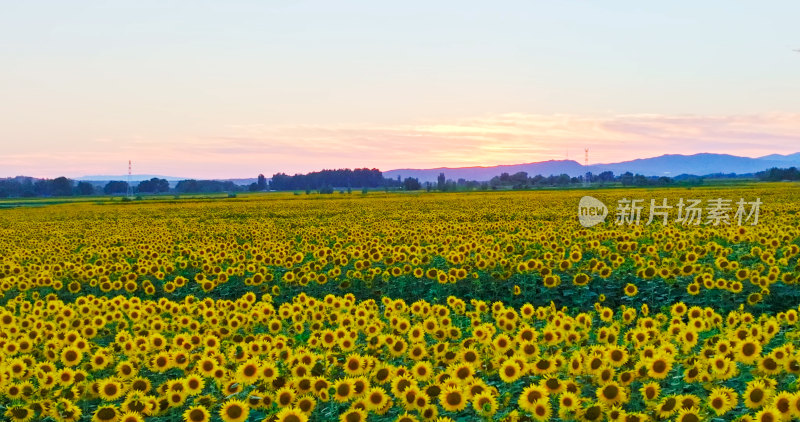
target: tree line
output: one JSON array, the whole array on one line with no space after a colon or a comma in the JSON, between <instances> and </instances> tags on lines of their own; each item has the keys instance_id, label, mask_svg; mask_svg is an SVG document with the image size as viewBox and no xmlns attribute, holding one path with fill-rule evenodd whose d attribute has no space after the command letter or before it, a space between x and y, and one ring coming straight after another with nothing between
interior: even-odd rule
<instances>
[{"instance_id":1,"label":"tree line","mask_svg":"<svg viewBox=\"0 0 800 422\"><path fill-rule=\"evenodd\" d=\"M565 174L545 176L541 175L530 176L525 172L503 173L487 181L481 181L460 179L456 180L447 179L444 173L440 173L436 182L420 182L417 178L387 179L379 169L358 168L348 169L324 170L290 176L284 173L275 173L269 182L263 174L258 174L257 181L247 186L240 186L231 181L189 179L180 181L172 189L167 179L153 178L139 182L130 188L133 194L186 193L213 193L268 190L289 191L305 190L306 192L333 193L335 189L343 189L360 188L365 191L370 188L399 189L408 191L425 190L451 191L464 190L527 189L542 187L565 187L588 183L595 185L618 183L624 186L667 186L687 178L680 176L676 178L649 176L628 172L618 175L610 171L576 177ZM116 195L128 193L128 183L124 181L109 181L102 188L86 181L76 181L63 177L45 179L20 176L12 178L0 179L0 198L15 197L91 195L96 194ZM758 180L767 181L800 180L800 169L790 168L773 168L754 174ZM697 183L703 182L701 177L697 178Z\"/></svg>"},{"instance_id":2,"label":"tree line","mask_svg":"<svg viewBox=\"0 0 800 422\"><path fill-rule=\"evenodd\" d=\"M795 181L800 180L800 171L795 167L791 167L789 168L771 168L765 171L759 172L755 174L758 179L764 181Z\"/></svg>"},{"instance_id":3,"label":"tree line","mask_svg":"<svg viewBox=\"0 0 800 422\"><path fill-rule=\"evenodd\" d=\"M58 177L54 179L37 179L29 177L17 177L13 178L0 179L0 197L25 197L84 196L99 194L114 195L124 195L128 193L129 184L125 181L110 181L101 187L89 182L83 181L76 182L65 177ZM186 193L216 193L241 191L245 188L230 181L204 180L196 180L192 179L179 181L174 188L170 188L169 180L157 178L152 178L131 185L131 194Z\"/></svg>"},{"instance_id":4,"label":"tree line","mask_svg":"<svg viewBox=\"0 0 800 422\"><path fill-rule=\"evenodd\" d=\"M358 168L356 169L348 169L324 170L302 174L297 174L290 176L284 173L277 173L273 175L269 183L269 189L274 190L315 190L339 188L376 188L385 186L392 181L384 178L382 173L379 169Z\"/></svg>"},{"instance_id":5,"label":"tree line","mask_svg":"<svg viewBox=\"0 0 800 422\"><path fill-rule=\"evenodd\" d=\"M72 180L65 177L58 177L54 179L38 179L30 177L19 176L19 177L0 179L0 197L22 197L55 196L90 195L94 193L95 188L91 183L85 182L78 182L77 184Z\"/></svg>"}]
</instances>

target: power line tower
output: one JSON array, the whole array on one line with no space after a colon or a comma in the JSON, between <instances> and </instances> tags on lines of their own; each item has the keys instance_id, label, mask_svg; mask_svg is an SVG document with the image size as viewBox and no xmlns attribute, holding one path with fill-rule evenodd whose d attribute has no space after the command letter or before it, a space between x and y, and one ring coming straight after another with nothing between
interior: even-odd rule
<instances>
[{"instance_id":1,"label":"power line tower","mask_svg":"<svg viewBox=\"0 0 800 422\"><path fill-rule=\"evenodd\" d=\"M589 149L585 147L585 158L584 167L585 171L584 180L584 186L589 186L590 182L591 174L588 167L588 155Z\"/></svg>"},{"instance_id":2,"label":"power line tower","mask_svg":"<svg viewBox=\"0 0 800 422\"><path fill-rule=\"evenodd\" d=\"M131 179L131 173L132 165L131 160L129 160L128 167L127 188L127 198L132 199L133 194L132 190Z\"/></svg>"}]
</instances>

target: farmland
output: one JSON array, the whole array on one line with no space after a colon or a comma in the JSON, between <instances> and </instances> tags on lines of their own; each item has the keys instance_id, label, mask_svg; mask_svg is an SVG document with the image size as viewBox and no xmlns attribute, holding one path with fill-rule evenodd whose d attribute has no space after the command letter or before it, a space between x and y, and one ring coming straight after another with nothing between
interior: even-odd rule
<instances>
[{"instance_id":1,"label":"farmland","mask_svg":"<svg viewBox=\"0 0 800 422\"><path fill-rule=\"evenodd\" d=\"M720 188L610 189L587 192L607 204L611 212L604 224L582 228L575 213L584 190L501 192L395 194L387 193L315 195L258 194L227 198L151 199L128 202L77 201L0 210L0 409L9 421L274 421L573 420L788 420L800 417L798 322L800 258L800 185L754 184ZM677 222L647 224L647 206L641 224L615 224L614 204L625 197L676 203L682 198L761 200L759 223L682 225Z\"/></svg>"}]
</instances>

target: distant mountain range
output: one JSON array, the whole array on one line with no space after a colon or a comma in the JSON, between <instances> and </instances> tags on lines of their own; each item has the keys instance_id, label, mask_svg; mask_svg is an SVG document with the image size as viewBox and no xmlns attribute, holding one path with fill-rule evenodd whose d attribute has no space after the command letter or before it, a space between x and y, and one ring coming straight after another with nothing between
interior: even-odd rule
<instances>
[{"instance_id":1,"label":"distant mountain range","mask_svg":"<svg viewBox=\"0 0 800 422\"><path fill-rule=\"evenodd\" d=\"M486 181L505 172L511 174L519 172L527 172L530 177L539 174L545 176L567 174L571 176L580 176L588 171L594 174L610 171L617 175L627 172L649 176L665 176L674 177L682 174L697 175L704 175L720 173L727 174L731 173L744 174L759 172L774 167L800 167L800 152L786 155L774 154L756 158L744 157L725 154L703 153L690 155L672 154L615 163L597 164L589 165L588 168L573 160L553 160L520 164L485 167L471 167L419 169L399 169L382 172L386 178L413 177L423 182L435 182L440 173L444 173L447 179L455 180L460 179Z\"/></svg>"},{"instance_id":2,"label":"distant mountain range","mask_svg":"<svg viewBox=\"0 0 800 422\"><path fill-rule=\"evenodd\" d=\"M74 178L77 181L84 181L92 183L96 185L103 185L110 181L128 181L128 175L90 175ZM164 179L169 182L171 187L173 187L180 181L193 178L153 175L131 174L130 179L132 184L151 179L153 178ZM230 181L238 185L249 185L252 183L257 182L257 178L251 178L212 179L214 180L225 181Z\"/></svg>"},{"instance_id":3,"label":"distant mountain range","mask_svg":"<svg viewBox=\"0 0 800 422\"><path fill-rule=\"evenodd\" d=\"M128 175L92 175L88 176L76 177L74 180L81 181L128 181ZM178 177L154 175L134 174L130 175L130 182L138 182L151 179L153 178L164 179L168 181L175 181L175 182L188 179Z\"/></svg>"},{"instance_id":4,"label":"distant mountain range","mask_svg":"<svg viewBox=\"0 0 800 422\"><path fill-rule=\"evenodd\" d=\"M800 152L786 155L772 154L756 158L744 157L726 154L704 153L690 155L670 154L615 163L593 164L586 167L573 160L557 160L485 167L445 167L425 169L396 169L383 172L384 177L393 179L399 176L403 179L413 177L423 182L435 182L440 173L444 173L446 178L452 180L464 179L469 180L486 181L503 173L527 172L530 177L539 174L545 176L565 174L572 176L580 176L589 171L595 175L610 170L616 175L628 172L651 176L707 175L712 174L748 174L766 170L773 167L785 168L794 166L800 168ZM127 181L127 175L92 175L74 178L78 181L87 181L97 184L113 180ZM189 179L180 177L151 175L131 175L131 182L138 182L155 177L168 180L172 186L179 181ZM256 182L256 178L213 179L215 180L231 181L238 185L247 185Z\"/></svg>"}]
</instances>

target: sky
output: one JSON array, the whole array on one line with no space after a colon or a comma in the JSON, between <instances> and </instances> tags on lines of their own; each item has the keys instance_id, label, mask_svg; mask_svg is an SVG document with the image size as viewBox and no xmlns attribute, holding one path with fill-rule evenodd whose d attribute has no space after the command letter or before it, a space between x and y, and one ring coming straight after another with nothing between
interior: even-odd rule
<instances>
[{"instance_id":1,"label":"sky","mask_svg":"<svg viewBox=\"0 0 800 422\"><path fill-rule=\"evenodd\" d=\"M752 1L414 1L181 1L177 0L43 1L3 1L0 21L0 177L23 175L42 177L126 174L128 159L133 161L134 173L199 178L253 177L262 174L306 172L326 168L419 168L511 164L570 158L582 162L588 147L590 164L678 153L716 152L755 157L800 152L800 59L799 2L794 0Z\"/></svg>"}]
</instances>

